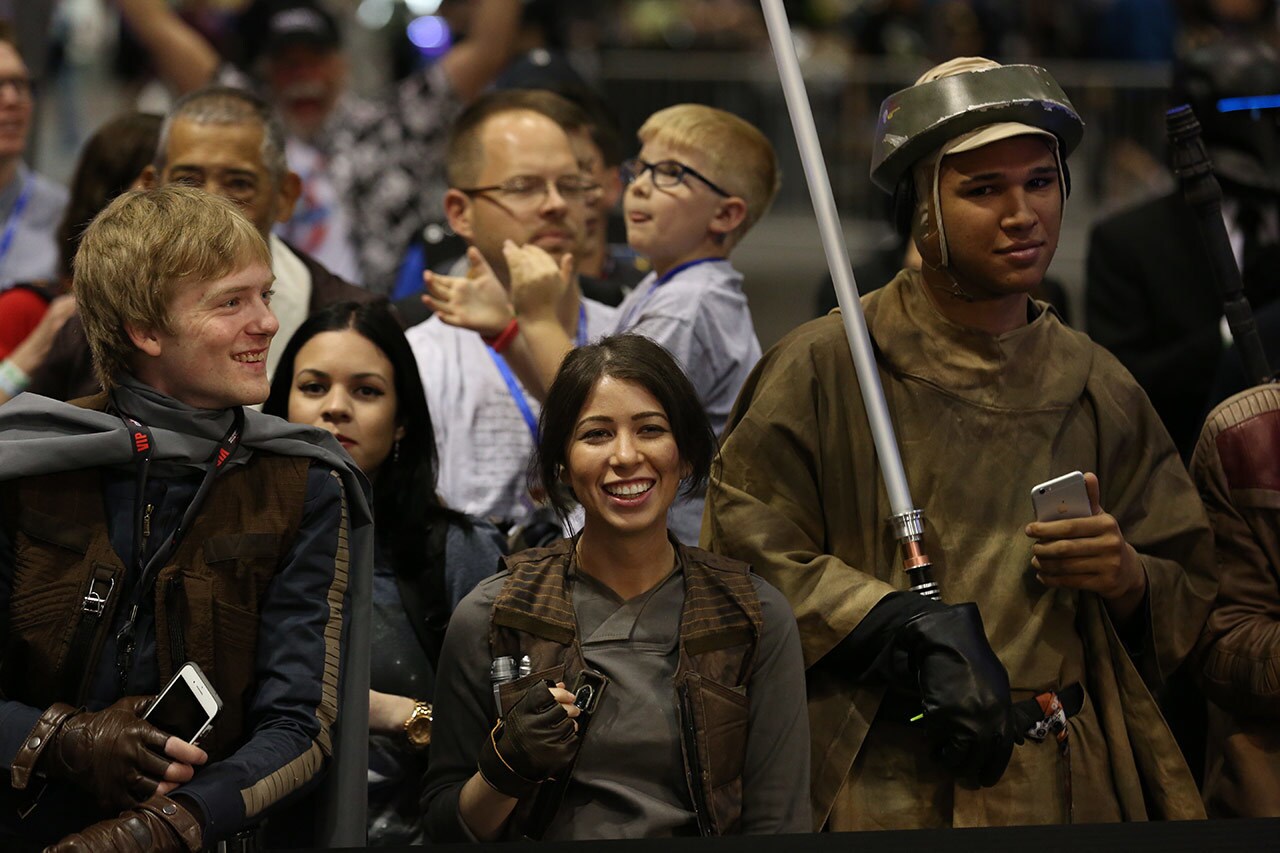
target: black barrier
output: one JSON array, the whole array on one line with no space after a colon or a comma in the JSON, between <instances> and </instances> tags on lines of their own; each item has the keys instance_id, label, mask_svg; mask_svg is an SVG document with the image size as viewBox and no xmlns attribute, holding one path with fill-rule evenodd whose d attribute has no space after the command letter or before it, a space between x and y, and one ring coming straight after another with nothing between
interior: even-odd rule
<instances>
[{"instance_id":1,"label":"black barrier","mask_svg":"<svg viewBox=\"0 0 1280 853\"><path fill-rule=\"evenodd\" d=\"M599 842L557 842L552 845L560 852L606 850L621 853L781 853L915 853L938 853L993 853L997 851L1092 853L1099 851L1123 851L1137 853L1166 853L1179 850L1198 853L1224 853L1280 849L1280 819L1132 823L1101 825L957 829L709 838L652 839ZM430 845L452 850L468 850L480 853L547 851L553 843L513 843L507 844ZM381 849L422 850L410 847Z\"/></svg>"}]
</instances>

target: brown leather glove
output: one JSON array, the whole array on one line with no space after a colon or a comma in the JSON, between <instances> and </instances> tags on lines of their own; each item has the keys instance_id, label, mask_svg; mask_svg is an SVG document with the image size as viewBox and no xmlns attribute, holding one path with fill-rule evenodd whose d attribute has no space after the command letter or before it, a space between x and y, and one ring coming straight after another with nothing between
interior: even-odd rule
<instances>
[{"instance_id":1,"label":"brown leather glove","mask_svg":"<svg viewBox=\"0 0 1280 853\"><path fill-rule=\"evenodd\" d=\"M549 778L572 761L579 746L575 724L549 690L554 684L549 681L538 681L531 685L490 734L483 745L478 760L478 769L490 786L500 793L519 799L530 795L541 782Z\"/></svg>"},{"instance_id":2,"label":"brown leather glove","mask_svg":"<svg viewBox=\"0 0 1280 853\"><path fill-rule=\"evenodd\" d=\"M35 767L49 778L70 782L87 791L105 808L116 810L132 807L154 795L172 759L163 753L169 735L139 717L154 697L133 696L123 698L107 708L97 712L80 711L65 718L52 734Z\"/></svg>"},{"instance_id":3,"label":"brown leather glove","mask_svg":"<svg viewBox=\"0 0 1280 853\"><path fill-rule=\"evenodd\" d=\"M180 803L166 796L157 795L112 819L94 824L79 832L68 836L45 849L45 853L152 853L199 853L203 844L203 830L197 817Z\"/></svg>"}]
</instances>

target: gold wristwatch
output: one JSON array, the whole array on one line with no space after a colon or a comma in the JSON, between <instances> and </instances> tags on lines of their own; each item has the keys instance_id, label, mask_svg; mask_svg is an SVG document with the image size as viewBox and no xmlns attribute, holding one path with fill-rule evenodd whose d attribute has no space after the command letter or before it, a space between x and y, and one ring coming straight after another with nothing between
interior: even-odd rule
<instances>
[{"instance_id":1,"label":"gold wristwatch","mask_svg":"<svg viewBox=\"0 0 1280 853\"><path fill-rule=\"evenodd\" d=\"M433 710L431 704L421 701L417 701L409 717L405 720L403 725L406 737L412 746L419 747L425 747L430 745L433 715Z\"/></svg>"}]
</instances>

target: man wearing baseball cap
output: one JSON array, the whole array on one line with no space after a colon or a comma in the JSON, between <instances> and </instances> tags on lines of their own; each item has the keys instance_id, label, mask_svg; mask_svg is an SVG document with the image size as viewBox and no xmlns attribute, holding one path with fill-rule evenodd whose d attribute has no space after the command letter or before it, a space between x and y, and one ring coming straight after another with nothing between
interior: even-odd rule
<instances>
[{"instance_id":1,"label":"man wearing baseball cap","mask_svg":"<svg viewBox=\"0 0 1280 853\"><path fill-rule=\"evenodd\" d=\"M302 177L302 193L292 219L279 230L281 237L309 254L337 274L384 295L391 290L404 250L426 224L438 221L446 184L442 163L449 129L463 107L489 86L510 60L521 16L521 0L476 0L468 36L434 63L405 77L385 101L370 101L347 92L348 63L336 21L318 0L255 0L240 22L252 54L254 78L222 60L212 46L163 0L116 0L126 23L151 54L161 78L182 94L214 82L261 90L279 110L289 131L288 158L290 169Z\"/></svg>"},{"instance_id":2,"label":"man wearing baseball cap","mask_svg":"<svg viewBox=\"0 0 1280 853\"><path fill-rule=\"evenodd\" d=\"M709 489L702 544L744 561L789 596L801 628L811 713L814 825L838 830L1110 821L1202 817L1200 797L1151 693L1190 650L1214 594L1211 544L1203 509L1165 431L1137 385L1115 360L1027 294L1043 277L1056 249L1069 182L1066 162L1084 127L1068 98L1044 69L962 57L938 66L881 105L871 179L894 197L897 225L913 239L923 261L862 301L913 498L925 514L924 541L946 604L906 591L887 501L840 316L828 316L799 327L765 356L746 383L723 436L721 472ZM1036 483L1083 470L1092 516L1035 522L1028 493Z\"/></svg>"}]
</instances>

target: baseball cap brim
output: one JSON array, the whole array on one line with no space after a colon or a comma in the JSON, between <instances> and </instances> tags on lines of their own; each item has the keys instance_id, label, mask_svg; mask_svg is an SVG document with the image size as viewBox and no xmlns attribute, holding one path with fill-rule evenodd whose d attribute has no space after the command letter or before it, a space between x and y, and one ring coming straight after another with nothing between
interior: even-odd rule
<instances>
[{"instance_id":1,"label":"baseball cap brim","mask_svg":"<svg viewBox=\"0 0 1280 853\"><path fill-rule=\"evenodd\" d=\"M303 45L323 50L337 49L340 45L340 38L335 21L327 12L309 3L283 4L275 9L267 20L265 47L266 52L274 52L295 45Z\"/></svg>"},{"instance_id":2,"label":"baseball cap brim","mask_svg":"<svg viewBox=\"0 0 1280 853\"><path fill-rule=\"evenodd\" d=\"M1033 135L1045 137L1056 150L1058 143L1056 135L1046 130L1022 123L1014 122L1000 122L979 128L947 142L942 148L943 156L976 149L1004 139L1024 135Z\"/></svg>"}]
</instances>

